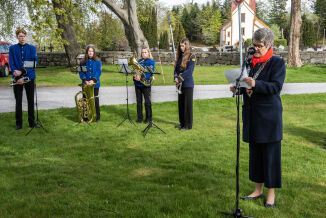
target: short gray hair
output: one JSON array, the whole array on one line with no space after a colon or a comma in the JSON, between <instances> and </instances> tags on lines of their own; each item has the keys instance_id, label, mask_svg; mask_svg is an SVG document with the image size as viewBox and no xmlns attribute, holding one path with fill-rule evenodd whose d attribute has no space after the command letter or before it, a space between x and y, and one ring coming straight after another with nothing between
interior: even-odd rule
<instances>
[{"instance_id":1,"label":"short gray hair","mask_svg":"<svg viewBox=\"0 0 326 218\"><path fill-rule=\"evenodd\" d=\"M257 30L256 30L253 35L253 40L257 41L262 42L266 45L264 46L272 46L274 41L274 35L272 31L270 29L266 28L261 28Z\"/></svg>"}]
</instances>

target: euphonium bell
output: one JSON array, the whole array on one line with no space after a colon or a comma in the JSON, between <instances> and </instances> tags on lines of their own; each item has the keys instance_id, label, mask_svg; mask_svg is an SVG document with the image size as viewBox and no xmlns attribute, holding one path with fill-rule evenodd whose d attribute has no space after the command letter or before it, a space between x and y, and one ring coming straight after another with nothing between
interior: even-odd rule
<instances>
[{"instance_id":1,"label":"euphonium bell","mask_svg":"<svg viewBox=\"0 0 326 218\"><path fill-rule=\"evenodd\" d=\"M94 94L94 88L95 84L89 85L84 85L83 83L82 87L82 91L77 92L75 96L75 99L78 116L79 121L83 123L88 123L95 122L96 120L96 112ZM78 95L82 95L82 97L78 99Z\"/></svg>"}]
</instances>

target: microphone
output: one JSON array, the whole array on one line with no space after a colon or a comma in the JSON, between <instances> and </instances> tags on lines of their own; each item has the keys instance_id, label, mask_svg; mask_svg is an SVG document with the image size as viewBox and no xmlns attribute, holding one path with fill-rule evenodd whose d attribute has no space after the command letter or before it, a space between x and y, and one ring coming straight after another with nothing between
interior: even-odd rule
<instances>
[{"instance_id":1,"label":"microphone","mask_svg":"<svg viewBox=\"0 0 326 218\"><path fill-rule=\"evenodd\" d=\"M250 46L252 47L249 47L247 53L248 51L248 55L252 55L255 54L256 51L254 47Z\"/></svg>"}]
</instances>

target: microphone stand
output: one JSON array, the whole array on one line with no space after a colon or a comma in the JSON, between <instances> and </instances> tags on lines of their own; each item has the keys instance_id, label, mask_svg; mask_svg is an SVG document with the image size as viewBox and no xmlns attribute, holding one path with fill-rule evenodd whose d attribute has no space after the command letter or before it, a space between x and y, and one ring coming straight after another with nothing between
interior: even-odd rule
<instances>
[{"instance_id":1,"label":"microphone stand","mask_svg":"<svg viewBox=\"0 0 326 218\"><path fill-rule=\"evenodd\" d=\"M236 155L237 153L236 164L236 199L235 208L233 212L220 212L226 216L230 216L238 218L251 218L250 216L246 216L242 214L242 209L239 208L239 166L240 146L240 98L240 81L243 75L243 74L245 67L248 63L249 59L249 55L250 53L248 52L245 63L241 66L241 73L239 77L238 77L236 81L235 91L233 94L233 98L235 94L236 96L237 118L237 144L237 148Z\"/></svg>"},{"instance_id":2,"label":"microphone stand","mask_svg":"<svg viewBox=\"0 0 326 218\"><path fill-rule=\"evenodd\" d=\"M38 101L37 94L36 83L34 82L35 99L36 115L36 120L34 122L34 126L27 132L25 136L29 135L35 127L37 125L42 128L45 132L49 132L43 127L43 125L40 120L39 118L38 107ZM34 57L33 63L33 67L31 67L31 68L35 70L36 66L36 62ZM40 68L44 68L42 67L37 67ZM25 67L28 68L29 68L29 67Z\"/></svg>"}]
</instances>

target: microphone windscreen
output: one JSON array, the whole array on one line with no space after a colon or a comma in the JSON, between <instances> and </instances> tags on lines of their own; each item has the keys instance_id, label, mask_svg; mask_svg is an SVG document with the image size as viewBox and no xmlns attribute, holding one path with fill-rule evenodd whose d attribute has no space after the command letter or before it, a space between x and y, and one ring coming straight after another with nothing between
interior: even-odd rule
<instances>
[{"instance_id":1,"label":"microphone windscreen","mask_svg":"<svg viewBox=\"0 0 326 218\"><path fill-rule=\"evenodd\" d=\"M255 54L256 51L254 47L249 47L248 50L248 54L251 55Z\"/></svg>"}]
</instances>

